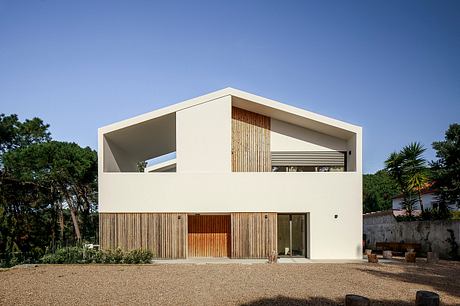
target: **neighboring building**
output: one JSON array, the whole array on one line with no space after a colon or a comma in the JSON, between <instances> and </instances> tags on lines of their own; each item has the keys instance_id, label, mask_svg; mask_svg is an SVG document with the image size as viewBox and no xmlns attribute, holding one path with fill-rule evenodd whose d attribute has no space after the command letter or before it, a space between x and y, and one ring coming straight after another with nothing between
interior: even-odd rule
<instances>
[{"instance_id":1,"label":"neighboring building","mask_svg":"<svg viewBox=\"0 0 460 306\"><path fill-rule=\"evenodd\" d=\"M437 208L436 207L436 199L435 192L431 190L427 189L423 189L421 197L424 208L425 209ZM394 211L403 210L402 205L402 203L404 198L405 197L401 194L394 197L393 196L392 203L392 207ZM415 211L419 211L421 210L419 201L418 200L418 196L416 196L416 201L413 207L414 212Z\"/></svg>"},{"instance_id":2,"label":"neighboring building","mask_svg":"<svg viewBox=\"0 0 460 306\"><path fill-rule=\"evenodd\" d=\"M99 129L99 186L100 242L102 248L150 248L157 258L218 257L245 258L265 258L274 250L281 256L299 256L314 259L362 259L362 136L360 127L336 120L231 88L227 88L196 98L104 127ZM143 173L137 172L137 163L172 155L176 157L147 167Z\"/></svg>"},{"instance_id":3,"label":"neighboring building","mask_svg":"<svg viewBox=\"0 0 460 306\"><path fill-rule=\"evenodd\" d=\"M429 209L434 209L438 208L436 190L432 188L432 184L428 184L425 188L421 189L421 197L422 203L424 210ZM403 209L402 204L404 198L404 194L400 194L392 198L392 208L395 215L405 215L406 211ZM418 216L421 212L421 209L417 194L414 194L416 201L413 207L413 214ZM450 205L449 208L451 210L459 210L455 205Z\"/></svg>"}]
</instances>

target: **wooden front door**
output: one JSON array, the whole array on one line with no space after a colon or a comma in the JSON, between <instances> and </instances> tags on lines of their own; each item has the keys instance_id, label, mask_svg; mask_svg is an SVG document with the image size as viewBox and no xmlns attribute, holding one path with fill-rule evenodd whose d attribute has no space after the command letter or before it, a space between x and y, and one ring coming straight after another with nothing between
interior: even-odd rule
<instances>
[{"instance_id":1,"label":"wooden front door","mask_svg":"<svg viewBox=\"0 0 460 306\"><path fill-rule=\"evenodd\" d=\"M188 215L188 257L229 257L231 248L230 244L231 242L231 215Z\"/></svg>"}]
</instances>

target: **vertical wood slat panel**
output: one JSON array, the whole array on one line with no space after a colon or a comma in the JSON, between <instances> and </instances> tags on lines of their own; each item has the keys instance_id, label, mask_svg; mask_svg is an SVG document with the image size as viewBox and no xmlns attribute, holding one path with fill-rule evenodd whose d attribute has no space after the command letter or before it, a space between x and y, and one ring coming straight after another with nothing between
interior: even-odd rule
<instances>
[{"instance_id":1,"label":"vertical wood slat panel","mask_svg":"<svg viewBox=\"0 0 460 306\"><path fill-rule=\"evenodd\" d=\"M230 228L231 224L230 215L188 215L188 257L230 257L230 245L231 239Z\"/></svg>"},{"instance_id":2,"label":"vertical wood slat panel","mask_svg":"<svg viewBox=\"0 0 460 306\"><path fill-rule=\"evenodd\" d=\"M100 244L102 249L114 249L119 248L126 250L142 248L151 250L156 258L186 258L187 220L187 214L173 213L99 213Z\"/></svg>"},{"instance_id":3,"label":"vertical wood slat panel","mask_svg":"<svg viewBox=\"0 0 460 306\"><path fill-rule=\"evenodd\" d=\"M232 106L232 172L271 172L270 138L270 118L262 115L238 108Z\"/></svg>"},{"instance_id":4,"label":"vertical wood slat panel","mask_svg":"<svg viewBox=\"0 0 460 306\"><path fill-rule=\"evenodd\" d=\"M272 251L277 250L277 213L231 213L231 258L265 258L269 256ZM266 214L268 218L264 218Z\"/></svg>"}]
</instances>

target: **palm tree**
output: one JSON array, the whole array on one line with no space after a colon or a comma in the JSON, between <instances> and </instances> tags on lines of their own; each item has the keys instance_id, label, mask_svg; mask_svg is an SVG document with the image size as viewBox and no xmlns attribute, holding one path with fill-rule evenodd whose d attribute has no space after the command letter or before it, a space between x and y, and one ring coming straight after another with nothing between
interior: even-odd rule
<instances>
[{"instance_id":1,"label":"palm tree","mask_svg":"<svg viewBox=\"0 0 460 306\"><path fill-rule=\"evenodd\" d=\"M388 158L385 162L385 168L386 170L393 179L395 179L401 189L403 189L404 185L403 178L404 170L403 168L404 164L404 160L402 154L397 152L392 152Z\"/></svg>"},{"instance_id":2,"label":"palm tree","mask_svg":"<svg viewBox=\"0 0 460 306\"><path fill-rule=\"evenodd\" d=\"M393 152L385 162L385 168L391 177L395 179L401 190L404 196L404 201L408 203L411 202L411 195L414 191L418 196L418 201L420 204L420 208L423 212L424 209L421 196L422 189L426 186L428 179L427 174L426 161L422 156L426 149L418 142L413 142L406 146L399 152Z\"/></svg>"},{"instance_id":3,"label":"palm tree","mask_svg":"<svg viewBox=\"0 0 460 306\"><path fill-rule=\"evenodd\" d=\"M417 193L420 206L422 213L424 210L421 195L422 190L426 185L428 180L427 171L427 165L426 161L422 156L426 150L421 144L417 142L413 142L403 148L400 154L403 160L403 179L406 184L408 189Z\"/></svg>"}]
</instances>

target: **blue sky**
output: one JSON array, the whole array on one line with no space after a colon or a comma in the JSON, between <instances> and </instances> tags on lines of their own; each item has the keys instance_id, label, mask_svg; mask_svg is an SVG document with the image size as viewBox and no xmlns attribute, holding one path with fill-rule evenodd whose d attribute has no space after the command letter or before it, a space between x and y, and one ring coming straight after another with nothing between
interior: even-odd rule
<instances>
[{"instance_id":1,"label":"blue sky","mask_svg":"<svg viewBox=\"0 0 460 306\"><path fill-rule=\"evenodd\" d=\"M55 139L76 142L83 146L97 147L97 128L113 122L229 86L270 98L328 116L362 126L364 130L364 172L369 173L380 169L389 153L412 141L419 141L429 148L425 157L434 159L431 142L442 139L449 123L460 122L460 1L128 1L19 1L0 0L0 113L16 113L22 119L38 116L51 125L51 132Z\"/></svg>"}]
</instances>

